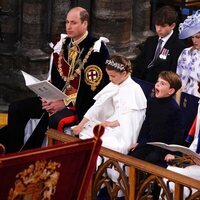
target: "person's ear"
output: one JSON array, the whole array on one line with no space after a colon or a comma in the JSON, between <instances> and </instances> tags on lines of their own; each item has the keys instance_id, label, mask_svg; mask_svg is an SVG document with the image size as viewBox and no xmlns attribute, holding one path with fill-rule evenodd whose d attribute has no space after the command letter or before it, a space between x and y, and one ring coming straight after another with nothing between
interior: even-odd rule
<instances>
[{"instance_id":1,"label":"person's ear","mask_svg":"<svg viewBox=\"0 0 200 200\"><path fill-rule=\"evenodd\" d=\"M88 26L88 22L86 21L83 22L83 23L86 28Z\"/></svg>"},{"instance_id":2,"label":"person's ear","mask_svg":"<svg viewBox=\"0 0 200 200\"><path fill-rule=\"evenodd\" d=\"M126 73L128 72L124 71L121 73L125 76L128 74Z\"/></svg>"},{"instance_id":3,"label":"person's ear","mask_svg":"<svg viewBox=\"0 0 200 200\"><path fill-rule=\"evenodd\" d=\"M168 93L170 94L168 95L171 95L175 93L175 89L174 88L170 88Z\"/></svg>"},{"instance_id":4,"label":"person's ear","mask_svg":"<svg viewBox=\"0 0 200 200\"><path fill-rule=\"evenodd\" d=\"M170 26L172 30L176 27L176 23L172 23L172 25Z\"/></svg>"}]
</instances>

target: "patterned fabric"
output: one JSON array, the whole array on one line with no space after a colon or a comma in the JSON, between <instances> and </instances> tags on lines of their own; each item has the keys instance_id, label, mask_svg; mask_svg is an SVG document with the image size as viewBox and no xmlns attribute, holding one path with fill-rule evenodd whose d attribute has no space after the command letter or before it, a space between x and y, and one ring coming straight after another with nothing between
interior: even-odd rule
<instances>
[{"instance_id":1,"label":"patterned fabric","mask_svg":"<svg viewBox=\"0 0 200 200\"><path fill-rule=\"evenodd\" d=\"M53 85L62 90L68 81L72 87L66 87L66 89L70 89L65 91L70 98L65 101L67 106L71 101L75 107L77 112L78 120L81 120L86 111L92 106L94 102L93 98L109 81L108 77L105 70L105 63L106 59L109 59L109 53L101 38L98 40L94 38L89 35L76 46L71 46L71 38L61 35L60 40L62 40L62 43L58 42L53 47L54 52L52 56L51 80ZM77 90L77 96L73 96L74 94L73 89ZM64 54L61 56L62 49Z\"/></svg>"},{"instance_id":2,"label":"patterned fabric","mask_svg":"<svg viewBox=\"0 0 200 200\"><path fill-rule=\"evenodd\" d=\"M177 73L178 74L179 74L182 80L182 91L195 96L200 97L200 50L194 49L192 51L192 47L184 49L180 56L178 60Z\"/></svg>"},{"instance_id":3,"label":"patterned fabric","mask_svg":"<svg viewBox=\"0 0 200 200\"><path fill-rule=\"evenodd\" d=\"M100 129L95 130L95 137L91 140L68 142L64 144L55 145L45 148L39 148L34 150L19 152L12 154L7 154L0 157L0 175L1 179L0 184L0 199L3 200L7 199L40 200L49 200L84 199L88 185L95 170L97 157L99 153L102 143L100 138L102 134L101 129L102 128L96 127ZM58 133L51 132L54 136Z\"/></svg>"}]
</instances>

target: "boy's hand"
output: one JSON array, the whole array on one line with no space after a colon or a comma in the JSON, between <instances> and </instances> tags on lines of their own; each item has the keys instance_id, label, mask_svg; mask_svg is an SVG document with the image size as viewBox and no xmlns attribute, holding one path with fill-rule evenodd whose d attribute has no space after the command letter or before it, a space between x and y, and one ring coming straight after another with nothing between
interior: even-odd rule
<instances>
[{"instance_id":1,"label":"boy's hand","mask_svg":"<svg viewBox=\"0 0 200 200\"><path fill-rule=\"evenodd\" d=\"M138 144L139 143L134 143L136 144L132 144L129 148L129 151L134 151Z\"/></svg>"},{"instance_id":2,"label":"boy's hand","mask_svg":"<svg viewBox=\"0 0 200 200\"><path fill-rule=\"evenodd\" d=\"M167 154L164 159L164 160L168 162L175 159L175 155L169 154Z\"/></svg>"}]
</instances>

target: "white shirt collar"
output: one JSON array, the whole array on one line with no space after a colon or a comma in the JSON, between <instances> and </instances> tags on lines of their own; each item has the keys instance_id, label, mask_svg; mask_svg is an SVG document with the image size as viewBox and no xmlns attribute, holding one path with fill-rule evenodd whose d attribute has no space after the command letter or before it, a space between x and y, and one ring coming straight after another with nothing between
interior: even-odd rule
<instances>
[{"instance_id":1,"label":"white shirt collar","mask_svg":"<svg viewBox=\"0 0 200 200\"><path fill-rule=\"evenodd\" d=\"M158 38L163 40L162 45L162 49L163 47L171 36L173 34L173 30L166 36L162 38L160 37Z\"/></svg>"}]
</instances>

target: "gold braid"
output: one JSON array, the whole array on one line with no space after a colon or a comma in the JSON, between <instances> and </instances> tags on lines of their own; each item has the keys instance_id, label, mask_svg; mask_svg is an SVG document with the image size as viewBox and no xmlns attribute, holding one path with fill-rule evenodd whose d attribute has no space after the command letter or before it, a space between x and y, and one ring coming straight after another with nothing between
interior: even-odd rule
<instances>
[{"instance_id":1,"label":"gold braid","mask_svg":"<svg viewBox=\"0 0 200 200\"><path fill-rule=\"evenodd\" d=\"M62 66L62 62L61 62L63 58L64 50L63 48L64 44L63 44L62 48L59 54L58 63L58 71L63 80L65 81L65 85L63 89L62 88L63 92L65 89L69 89L71 88L70 83L70 81L74 79L77 75L81 75L81 68L82 70L85 63L86 63L93 50L93 47L91 47L83 60L82 64L80 64L80 66L71 73L69 74L68 72L68 76L65 76L63 72Z\"/></svg>"}]
</instances>

